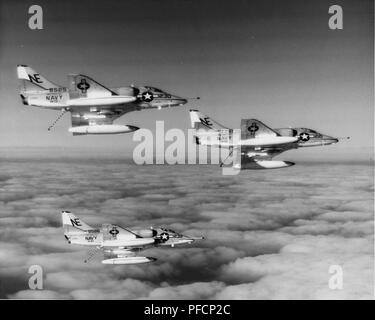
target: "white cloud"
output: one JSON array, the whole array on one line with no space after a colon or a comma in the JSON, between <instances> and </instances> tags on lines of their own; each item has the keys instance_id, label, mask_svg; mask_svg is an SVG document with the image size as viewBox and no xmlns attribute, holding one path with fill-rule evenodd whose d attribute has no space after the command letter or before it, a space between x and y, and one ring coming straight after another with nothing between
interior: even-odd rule
<instances>
[{"instance_id":1,"label":"white cloud","mask_svg":"<svg viewBox=\"0 0 375 320\"><path fill-rule=\"evenodd\" d=\"M95 299L137 299L142 298L169 299L318 299L369 298L373 292L373 174L371 166L323 165L300 165L284 170L260 171L246 171L235 177L222 176L216 166L136 166L108 160L105 164L80 160L57 161L52 159L44 162L42 167L36 160L18 163L10 161L3 164L0 185L0 297L20 298ZM125 226L145 227L163 225L187 234L205 236L206 240L180 248L158 248L148 250L143 254L159 258L157 262L145 265L123 266L105 266L100 263L100 254L87 264L83 262L89 252L84 248L70 245L64 240L60 219L61 209L71 210L92 226L113 222ZM28 290L28 267L34 263L43 267L45 291ZM344 289L335 291L328 288L328 267L332 264L342 265L344 272Z\"/></svg>"}]
</instances>

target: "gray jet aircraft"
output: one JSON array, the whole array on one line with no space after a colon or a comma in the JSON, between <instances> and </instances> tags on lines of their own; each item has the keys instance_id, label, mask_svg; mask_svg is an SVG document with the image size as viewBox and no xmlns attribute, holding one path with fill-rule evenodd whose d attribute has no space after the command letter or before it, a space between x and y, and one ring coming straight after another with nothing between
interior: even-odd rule
<instances>
[{"instance_id":1,"label":"gray jet aircraft","mask_svg":"<svg viewBox=\"0 0 375 320\"><path fill-rule=\"evenodd\" d=\"M272 129L256 119L241 119L241 131L240 138L235 141L233 134L233 129L226 128L212 119L197 110L190 110L190 115L192 127L196 130L195 135L195 140L197 144L215 147L222 147L231 149L230 156L234 149L238 151L233 163L233 168L238 169L268 169L288 167L294 165L294 162L271 160L276 156L286 151L303 147L308 147L328 145L337 143L341 139L347 139L350 137L342 138L337 138L329 136L308 128L286 128Z\"/></svg>"},{"instance_id":2,"label":"gray jet aircraft","mask_svg":"<svg viewBox=\"0 0 375 320\"><path fill-rule=\"evenodd\" d=\"M141 264L155 261L157 258L150 257L138 256L137 253L145 249L161 246L168 246L173 247L177 245L190 244L196 240L201 240L205 238L201 237L192 237L183 235L169 229L164 228L134 229L123 228L119 226L111 224L104 224L99 228L93 228L77 217L69 211L62 211L62 221L65 237L68 243L77 245L88 246L94 249L85 261L86 262L93 257L96 253L103 252L105 259L101 261L104 264L118 264L122 265L133 264Z\"/></svg>"},{"instance_id":3,"label":"gray jet aircraft","mask_svg":"<svg viewBox=\"0 0 375 320\"><path fill-rule=\"evenodd\" d=\"M163 108L180 106L187 103L187 99L176 96L156 88L148 86L129 86L117 88L108 88L89 77L81 74L74 74L68 75L68 87L59 86L51 82L39 73L24 64L17 67L17 74L21 84L20 93L23 104L42 108L62 111L55 121L48 129L49 131L66 112L71 112L72 127L68 130L74 135L99 134L113 134L133 132L140 128L130 125L124 125L114 124L112 122L126 113L137 110L144 110L154 108Z\"/></svg>"}]
</instances>

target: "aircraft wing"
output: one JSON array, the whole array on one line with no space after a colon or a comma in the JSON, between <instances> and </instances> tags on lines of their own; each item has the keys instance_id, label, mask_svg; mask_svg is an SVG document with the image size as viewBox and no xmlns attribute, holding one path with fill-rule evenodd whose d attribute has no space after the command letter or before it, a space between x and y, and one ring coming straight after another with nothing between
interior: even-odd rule
<instances>
[{"instance_id":1,"label":"aircraft wing","mask_svg":"<svg viewBox=\"0 0 375 320\"><path fill-rule=\"evenodd\" d=\"M109 251L104 253L104 260L102 260L103 265L104 264L121 265L142 264L152 262L158 259L156 259L152 257L138 256L136 255L139 250L135 249L119 248L117 249L113 249Z\"/></svg>"},{"instance_id":2,"label":"aircraft wing","mask_svg":"<svg viewBox=\"0 0 375 320\"><path fill-rule=\"evenodd\" d=\"M247 147L253 147L257 150L271 150L272 155L274 148L279 149L287 146L292 147L292 144L298 141L299 137L282 136L277 132L264 124L258 120L254 119L241 119L241 145Z\"/></svg>"},{"instance_id":3,"label":"aircraft wing","mask_svg":"<svg viewBox=\"0 0 375 320\"><path fill-rule=\"evenodd\" d=\"M137 253L141 250L138 248L128 248L116 247L118 248L113 248L109 250L104 251L104 260L102 260L103 265L104 264L126 265L137 264L142 264L152 262L156 260L154 257L137 256Z\"/></svg>"},{"instance_id":4,"label":"aircraft wing","mask_svg":"<svg viewBox=\"0 0 375 320\"><path fill-rule=\"evenodd\" d=\"M139 251L139 250L132 248L114 248L110 250L104 250L103 255L105 259L121 258L130 257L134 256L137 251Z\"/></svg>"},{"instance_id":5,"label":"aircraft wing","mask_svg":"<svg viewBox=\"0 0 375 320\"><path fill-rule=\"evenodd\" d=\"M233 162L233 168L238 169L268 169L288 167L289 166L294 165L294 163L287 161L282 161L272 160L272 158L287 150L281 147L271 147L257 148L245 146L240 146L236 148L236 156Z\"/></svg>"},{"instance_id":6,"label":"aircraft wing","mask_svg":"<svg viewBox=\"0 0 375 320\"><path fill-rule=\"evenodd\" d=\"M102 97L117 96L118 94L114 91L108 88L91 78L85 75L79 74L68 74L68 80L70 99L83 98L91 98Z\"/></svg>"},{"instance_id":7,"label":"aircraft wing","mask_svg":"<svg viewBox=\"0 0 375 320\"><path fill-rule=\"evenodd\" d=\"M275 131L264 124L260 121L256 119L242 119L241 122L241 138L242 140L262 137L275 137L280 135Z\"/></svg>"},{"instance_id":8,"label":"aircraft wing","mask_svg":"<svg viewBox=\"0 0 375 320\"><path fill-rule=\"evenodd\" d=\"M137 127L129 126L113 125L113 121L127 113L138 109L135 103L137 93L134 88L130 87L119 92L108 88L98 82L87 76L79 74L68 75L69 91L69 107L68 109L71 113L72 126L69 130L73 135L82 134L102 134L125 133L134 131L138 129Z\"/></svg>"},{"instance_id":9,"label":"aircraft wing","mask_svg":"<svg viewBox=\"0 0 375 320\"><path fill-rule=\"evenodd\" d=\"M113 124L113 121L126 113L137 109L127 105L125 109L114 106L110 107L103 107L97 106L83 109L81 108L74 108L70 110L71 114L72 127L68 130L74 135L99 134L116 134L133 132L139 129L138 127L131 125Z\"/></svg>"},{"instance_id":10,"label":"aircraft wing","mask_svg":"<svg viewBox=\"0 0 375 320\"><path fill-rule=\"evenodd\" d=\"M103 236L103 240L115 240L119 238L121 238L121 240L130 240L134 239L139 238L139 236L129 230L113 224L103 224L102 227Z\"/></svg>"},{"instance_id":11,"label":"aircraft wing","mask_svg":"<svg viewBox=\"0 0 375 320\"><path fill-rule=\"evenodd\" d=\"M126 113L136 110L136 105L130 104L125 107L121 106L103 106L81 107L70 107L72 127L85 126L90 126L101 125L105 124L110 125L114 123L112 122Z\"/></svg>"}]
</instances>

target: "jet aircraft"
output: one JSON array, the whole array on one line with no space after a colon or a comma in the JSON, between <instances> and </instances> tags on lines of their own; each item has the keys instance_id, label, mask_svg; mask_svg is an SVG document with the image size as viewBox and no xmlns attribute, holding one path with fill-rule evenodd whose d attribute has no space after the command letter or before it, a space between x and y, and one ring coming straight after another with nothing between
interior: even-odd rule
<instances>
[{"instance_id":1,"label":"jet aircraft","mask_svg":"<svg viewBox=\"0 0 375 320\"><path fill-rule=\"evenodd\" d=\"M18 65L17 70L17 76L21 83L20 93L23 104L47 109L58 110L62 112L48 129L49 131L66 112L71 112L71 117L72 127L68 130L74 135L99 134L113 134L133 132L140 128L130 125L113 124L113 121L125 114L132 111L145 109L174 107L183 105L187 103L187 99L176 96L156 88L149 86L129 86L117 88L108 88L89 77L81 74L72 74L68 75L68 86L66 87L54 84L48 80L42 75L26 65Z\"/></svg>"},{"instance_id":2,"label":"jet aircraft","mask_svg":"<svg viewBox=\"0 0 375 320\"><path fill-rule=\"evenodd\" d=\"M196 240L201 240L205 238L201 237L192 237L183 235L166 228L132 229L125 228L112 224L104 224L99 228L94 228L90 226L69 211L62 211L62 223L66 240L71 244L86 246L93 248L86 262L92 258L97 252L104 252L104 257L103 264L118 264L122 265L133 264L141 264L155 261L157 259L152 257L138 256L137 253L145 249L161 246L169 246L174 247L175 245L190 244Z\"/></svg>"},{"instance_id":3,"label":"jet aircraft","mask_svg":"<svg viewBox=\"0 0 375 320\"><path fill-rule=\"evenodd\" d=\"M272 129L256 119L241 119L241 134L239 139L234 139L234 130L223 126L197 110L190 110L190 116L192 127L196 130L195 135L195 140L197 144L215 147L225 147L231 150L229 157L235 149L237 153L233 163L233 168L238 169L268 169L288 167L296 164L289 161L283 161L271 160L276 156L285 151L302 147L308 147L328 145L337 143L341 139L349 139L349 137L343 138L337 138L322 134L312 129L300 127L296 128L286 128Z\"/></svg>"}]
</instances>

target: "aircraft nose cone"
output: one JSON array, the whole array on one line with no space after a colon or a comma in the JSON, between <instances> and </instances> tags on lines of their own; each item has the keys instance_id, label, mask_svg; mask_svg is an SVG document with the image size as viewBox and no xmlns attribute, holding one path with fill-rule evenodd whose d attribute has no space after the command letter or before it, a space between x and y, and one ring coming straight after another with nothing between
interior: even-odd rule
<instances>
[{"instance_id":1,"label":"aircraft nose cone","mask_svg":"<svg viewBox=\"0 0 375 320\"><path fill-rule=\"evenodd\" d=\"M178 105L183 105L187 103L188 101L189 100L179 97L175 97L175 99Z\"/></svg>"},{"instance_id":2,"label":"aircraft nose cone","mask_svg":"<svg viewBox=\"0 0 375 320\"><path fill-rule=\"evenodd\" d=\"M287 168L288 167L293 166L296 164L294 162L286 161L284 161L284 162Z\"/></svg>"},{"instance_id":3,"label":"aircraft nose cone","mask_svg":"<svg viewBox=\"0 0 375 320\"><path fill-rule=\"evenodd\" d=\"M324 144L334 144L338 142L339 140L339 139L329 136L324 136Z\"/></svg>"},{"instance_id":4,"label":"aircraft nose cone","mask_svg":"<svg viewBox=\"0 0 375 320\"><path fill-rule=\"evenodd\" d=\"M153 257L145 257L151 262L157 261L157 259Z\"/></svg>"},{"instance_id":5,"label":"aircraft nose cone","mask_svg":"<svg viewBox=\"0 0 375 320\"><path fill-rule=\"evenodd\" d=\"M135 126L129 125L127 125L132 132L139 130L140 128Z\"/></svg>"}]
</instances>

